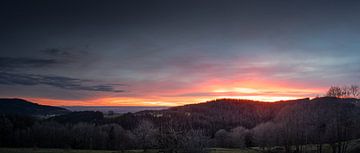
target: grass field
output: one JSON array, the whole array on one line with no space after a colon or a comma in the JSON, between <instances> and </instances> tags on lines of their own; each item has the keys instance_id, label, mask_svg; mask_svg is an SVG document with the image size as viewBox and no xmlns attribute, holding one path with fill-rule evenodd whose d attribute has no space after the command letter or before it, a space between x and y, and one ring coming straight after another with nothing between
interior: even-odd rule
<instances>
[{"instance_id":1,"label":"grass field","mask_svg":"<svg viewBox=\"0 0 360 153\"><path fill-rule=\"evenodd\" d=\"M0 153L121 153L121 151L113 151L95 150L73 150L53 149L42 149L22 148L0 148ZM259 153L258 151L251 149L230 149L216 148L212 148L210 153ZM141 153L144 151L140 150L128 150L124 152L127 153ZM156 149L151 151L147 152L149 153L157 153Z\"/></svg>"},{"instance_id":2,"label":"grass field","mask_svg":"<svg viewBox=\"0 0 360 153\"><path fill-rule=\"evenodd\" d=\"M98 150L76 150L52 149L43 149L23 148L0 148L0 153L122 153L121 151ZM256 149L236 149L218 148L211 148L210 151L210 153L261 153L261 151L259 151ZM141 150L127 150L123 153L142 153L144 152ZM150 150L146 153L157 153L157 150ZM324 149L324 153L327 153L327 149L326 152Z\"/></svg>"},{"instance_id":3,"label":"grass field","mask_svg":"<svg viewBox=\"0 0 360 153\"><path fill-rule=\"evenodd\" d=\"M76 150L70 149L66 150L62 149L43 149L23 148L0 148L0 153L143 153L143 151L141 150L127 150L124 152L119 151L99 150ZM256 147L252 148L246 149L237 149L217 148L210 148L210 153L263 153ZM359 153L360 144L360 140L355 140L350 144L349 149L349 153ZM329 145L324 145L323 148L323 153L331 153L331 149ZM315 152L316 146L312 145L307 145L307 152ZM159 151L155 150L150 150L146 153L156 153Z\"/></svg>"}]
</instances>

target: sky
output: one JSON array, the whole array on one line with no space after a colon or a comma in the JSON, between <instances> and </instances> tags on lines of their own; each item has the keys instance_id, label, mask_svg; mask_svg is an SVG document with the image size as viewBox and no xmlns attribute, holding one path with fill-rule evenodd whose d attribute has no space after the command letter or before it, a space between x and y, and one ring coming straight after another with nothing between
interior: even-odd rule
<instances>
[{"instance_id":1,"label":"sky","mask_svg":"<svg viewBox=\"0 0 360 153\"><path fill-rule=\"evenodd\" d=\"M200 102L221 98L233 98L272 101L322 96L331 85L339 85L360 84L360 1L300 0L291 1L243 0L124 0L117 1L105 0L64 0L60 1L40 0L10 0L0 2L0 97L17 97L48 105L129 106L174 106Z\"/></svg>"}]
</instances>

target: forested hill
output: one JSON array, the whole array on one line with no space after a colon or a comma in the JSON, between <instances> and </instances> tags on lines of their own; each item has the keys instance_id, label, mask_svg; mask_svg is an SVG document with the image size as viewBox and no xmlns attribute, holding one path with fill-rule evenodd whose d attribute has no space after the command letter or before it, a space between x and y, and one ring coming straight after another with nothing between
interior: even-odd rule
<instances>
[{"instance_id":1,"label":"forested hill","mask_svg":"<svg viewBox=\"0 0 360 153\"><path fill-rule=\"evenodd\" d=\"M12 98L1 98L0 101L0 114L12 114L30 116L36 116L55 115L65 114L71 111L68 110L63 108L50 106L42 105L27 101L22 99Z\"/></svg>"},{"instance_id":2,"label":"forested hill","mask_svg":"<svg viewBox=\"0 0 360 153\"><path fill-rule=\"evenodd\" d=\"M234 99L220 99L197 104L193 104L169 108L169 109L157 111L146 111L135 113L136 116L148 117L155 121L160 120L181 120L185 123L191 124L189 126L202 128L203 127L210 127L214 128L213 130L234 128L238 126L242 126L246 128L252 128L261 123L264 123L270 121L275 121L285 117L296 117L295 114L301 114L310 118L315 114L319 114L321 112L328 112L326 113L335 112L339 109L343 109L345 110L349 107L355 107L357 108L351 108L360 111L360 107L357 107L360 102L360 99L347 98L325 97L311 99L307 98L303 99L292 100L273 102L264 102L248 100Z\"/></svg>"},{"instance_id":3,"label":"forested hill","mask_svg":"<svg viewBox=\"0 0 360 153\"><path fill-rule=\"evenodd\" d=\"M274 102L266 102L249 100L237 99L218 99L202 103L192 104L182 106L172 107L168 110L181 111L200 112L204 111L208 113L207 111L240 111L257 109L261 109L274 110L279 109L285 106L292 105L300 103L312 102L327 103L354 103L352 104L360 103L360 99L350 98L346 98L326 97L318 97L320 98L316 98L312 99L308 98L292 100L286 100Z\"/></svg>"},{"instance_id":4,"label":"forested hill","mask_svg":"<svg viewBox=\"0 0 360 153\"><path fill-rule=\"evenodd\" d=\"M284 152L291 153L291 146L296 146L297 150L307 144L317 144L319 153L323 144L330 144L333 150L341 150L336 153L343 153L353 148L347 148L351 140L360 139L360 114L359 99L326 97L311 99L301 99L269 103L249 100L225 99L220 99L203 103L174 107L162 110L151 110L134 113L126 113L119 116L105 116L100 112L73 112L44 119L33 120L17 116L5 115L0 115L0 147L31 147L89 149L155 149L174 150L194 148L196 153L202 153L201 150L205 148L237 148L258 146L261 148L275 146L284 146ZM53 107L39 105L16 99L9 103L1 103L1 112L8 111L4 109L14 109L18 112L34 114L63 111Z\"/></svg>"}]
</instances>

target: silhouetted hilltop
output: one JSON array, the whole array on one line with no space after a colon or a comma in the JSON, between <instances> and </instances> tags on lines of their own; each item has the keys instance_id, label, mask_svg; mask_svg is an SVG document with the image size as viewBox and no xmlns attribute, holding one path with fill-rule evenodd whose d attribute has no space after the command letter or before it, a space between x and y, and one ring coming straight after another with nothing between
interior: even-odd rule
<instances>
[{"instance_id":1,"label":"silhouetted hilltop","mask_svg":"<svg viewBox=\"0 0 360 153\"><path fill-rule=\"evenodd\" d=\"M318 102L333 103L351 103L356 104L360 103L360 99L352 98L345 98L329 97L318 97L320 98L315 98L310 101L314 102Z\"/></svg>"},{"instance_id":2,"label":"silhouetted hilltop","mask_svg":"<svg viewBox=\"0 0 360 153\"><path fill-rule=\"evenodd\" d=\"M292 116L294 114L298 114L302 113L306 116L312 114L310 113L317 114L321 111L331 112L340 109L346 110L350 107L356 107L359 102L359 99L347 98L323 97L311 99L307 98L294 100L289 100L274 102L265 102L249 100L235 99L218 99L202 103L173 107L165 110L155 111L143 111L134 114L137 116L142 117L161 122L164 120L177 120L183 122L186 126L199 127L207 127L211 126L214 130L223 129L230 129L238 126L242 126L248 128L252 128L261 123L264 123L270 121L275 121L283 118ZM360 110L359 106L356 110Z\"/></svg>"},{"instance_id":3,"label":"silhouetted hilltop","mask_svg":"<svg viewBox=\"0 0 360 153\"><path fill-rule=\"evenodd\" d=\"M0 101L0 114L5 114L24 115L37 116L56 115L65 114L70 112L69 110L59 107L50 106L42 105L27 101L22 99L12 98L1 98Z\"/></svg>"},{"instance_id":4,"label":"silhouetted hilltop","mask_svg":"<svg viewBox=\"0 0 360 153\"><path fill-rule=\"evenodd\" d=\"M209 113L211 112L213 113L226 111L230 111L230 113L242 112L247 111L253 111L254 113L262 110L257 110L259 109L265 109L269 110L278 109L287 105L290 105L295 103L304 102L309 102L310 100L309 98L306 98L302 99L292 100L273 102L265 102L249 100L239 99L218 99L202 103L185 105L184 106L180 106L169 108L169 110L178 111L187 111L195 113L196 112L205 112Z\"/></svg>"},{"instance_id":5,"label":"silhouetted hilltop","mask_svg":"<svg viewBox=\"0 0 360 153\"><path fill-rule=\"evenodd\" d=\"M322 104L326 105L331 104L348 104L350 105L360 103L360 99L350 98L323 97L321 97L312 99L308 98L292 100L285 100L274 102L266 102L249 100L237 99L218 99L202 103L185 105L183 106L171 107L166 111L174 111L194 113L204 113L209 115L214 114L221 115L221 113L228 113L232 116L237 115L249 113L256 114L260 116L271 116L271 113L276 113L282 108L294 105L312 103Z\"/></svg>"}]
</instances>

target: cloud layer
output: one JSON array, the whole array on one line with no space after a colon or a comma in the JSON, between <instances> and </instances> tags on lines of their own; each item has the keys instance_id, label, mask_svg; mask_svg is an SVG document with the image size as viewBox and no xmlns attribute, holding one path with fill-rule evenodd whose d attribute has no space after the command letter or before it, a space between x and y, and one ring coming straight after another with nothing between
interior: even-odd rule
<instances>
[{"instance_id":1,"label":"cloud layer","mask_svg":"<svg viewBox=\"0 0 360 153\"><path fill-rule=\"evenodd\" d=\"M9 71L20 68L38 68L50 66L57 64L60 62L54 59L47 59L31 58L13 57L0 57L0 70L5 70Z\"/></svg>"},{"instance_id":2,"label":"cloud layer","mask_svg":"<svg viewBox=\"0 0 360 153\"><path fill-rule=\"evenodd\" d=\"M360 76L360 19L360 1L296 1L236 1L228 0L186 1L153 1L141 0L137 1L125 0L113 2L85 1L37 2L29 0L22 3L10 1L0 6L0 18L4 19L0 27L0 97L12 96L43 99L42 102L50 101L56 104L107 105L177 105L224 97L263 99L271 101L275 100L317 96L322 94L332 85L358 84ZM64 102L70 99L75 101Z\"/></svg>"},{"instance_id":3,"label":"cloud layer","mask_svg":"<svg viewBox=\"0 0 360 153\"><path fill-rule=\"evenodd\" d=\"M79 90L92 91L113 92L123 92L125 91L121 90L114 89L114 85L102 84L96 84L96 82L90 80L86 80L74 78L64 77L58 76L40 75L28 74L10 73L0 72L0 84L5 85L22 85L27 86L42 85L46 85L58 88L69 90ZM95 85L91 85L94 84L95 82Z\"/></svg>"}]
</instances>

